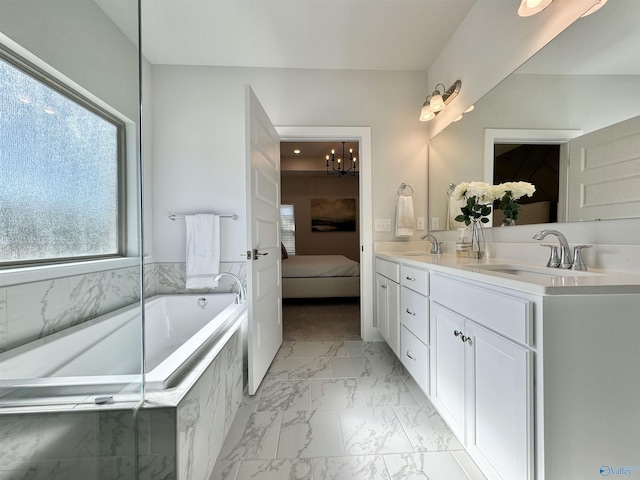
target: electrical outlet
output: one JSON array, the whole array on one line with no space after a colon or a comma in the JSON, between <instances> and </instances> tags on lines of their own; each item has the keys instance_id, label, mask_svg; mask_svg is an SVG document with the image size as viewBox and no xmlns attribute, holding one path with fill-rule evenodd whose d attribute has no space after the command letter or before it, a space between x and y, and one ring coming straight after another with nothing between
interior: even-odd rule
<instances>
[{"instance_id":1,"label":"electrical outlet","mask_svg":"<svg viewBox=\"0 0 640 480\"><path fill-rule=\"evenodd\" d=\"M431 220L431 226L430 230L439 230L440 228L439 218L437 217L433 217Z\"/></svg>"},{"instance_id":2,"label":"electrical outlet","mask_svg":"<svg viewBox=\"0 0 640 480\"><path fill-rule=\"evenodd\" d=\"M416 223L416 229L419 231L424 231L425 229L425 219L422 217L418 217Z\"/></svg>"},{"instance_id":3,"label":"electrical outlet","mask_svg":"<svg viewBox=\"0 0 640 480\"><path fill-rule=\"evenodd\" d=\"M378 232L390 232L391 230L391 219L375 219L375 231Z\"/></svg>"}]
</instances>

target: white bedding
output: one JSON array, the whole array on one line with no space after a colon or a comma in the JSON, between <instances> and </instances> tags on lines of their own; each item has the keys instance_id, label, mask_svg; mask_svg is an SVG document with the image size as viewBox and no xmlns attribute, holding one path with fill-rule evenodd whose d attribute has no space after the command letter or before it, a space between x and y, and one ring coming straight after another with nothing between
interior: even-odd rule
<instances>
[{"instance_id":1,"label":"white bedding","mask_svg":"<svg viewBox=\"0 0 640 480\"><path fill-rule=\"evenodd\" d=\"M302 278L325 277L359 277L360 267L359 263L349 259L341 255L292 255L282 261L282 270L284 278Z\"/></svg>"}]
</instances>

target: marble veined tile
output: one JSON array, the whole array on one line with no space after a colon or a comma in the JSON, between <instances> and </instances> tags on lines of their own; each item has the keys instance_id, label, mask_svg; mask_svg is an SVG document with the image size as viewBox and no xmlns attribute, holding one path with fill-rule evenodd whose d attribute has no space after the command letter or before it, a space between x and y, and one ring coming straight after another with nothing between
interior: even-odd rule
<instances>
[{"instance_id":1,"label":"marble veined tile","mask_svg":"<svg viewBox=\"0 0 640 480\"><path fill-rule=\"evenodd\" d=\"M278 458L303 458L333 456L345 456L339 411L335 410L314 410L312 411L289 411L283 412L281 431L277 455Z\"/></svg>"},{"instance_id":2,"label":"marble veined tile","mask_svg":"<svg viewBox=\"0 0 640 480\"><path fill-rule=\"evenodd\" d=\"M257 412L253 413L237 413L217 460L227 462L248 459L264 459L275 458L282 416L282 412Z\"/></svg>"},{"instance_id":3,"label":"marble veined tile","mask_svg":"<svg viewBox=\"0 0 640 480\"><path fill-rule=\"evenodd\" d=\"M372 367L373 374L378 377L395 376L408 377L409 375L398 358L393 355L380 354L378 355L367 357Z\"/></svg>"},{"instance_id":4,"label":"marble veined tile","mask_svg":"<svg viewBox=\"0 0 640 480\"><path fill-rule=\"evenodd\" d=\"M385 342L375 342L353 341L344 341L342 347L350 357L365 357L376 356L382 354L386 354L387 350L383 348L387 346ZM390 354L393 355L391 351L389 350Z\"/></svg>"},{"instance_id":5,"label":"marble veined tile","mask_svg":"<svg viewBox=\"0 0 640 480\"><path fill-rule=\"evenodd\" d=\"M236 480L237 473L241 462L217 462L214 467L213 471L208 480Z\"/></svg>"},{"instance_id":6,"label":"marble veined tile","mask_svg":"<svg viewBox=\"0 0 640 480\"><path fill-rule=\"evenodd\" d=\"M323 458L317 458L313 460L313 464L314 480L390 480L383 458L379 455L369 455L365 456L358 456Z\"/></svg>"},{"instance_id":7,"label":"marble veined tile","mask_svg":"<svg viewBox=\"0 0 640 480\"><path fill-rule=\"evenodd\" d=\"M370 377L368 378L360 378L357 380L366 403L368 407L385 407L408 406L416 406L417 402L401 377Z\"/></svg>"},{"instance_id":8,"label":"marble veined tile","mask_svg":"<svg viewBox=\"0 0 640 480\"><path fill-rule=\"evenodd\" d=\"M386 408L348 409L340 410L340 415L347 455L358 455L392 453L413 452L413 449L392 407Z\"/></svg>"},{"instance_id":9,"label":"marble veined tile","mask_svg":"<svg viewBox=\"0 0 640 480\"><path fill-rule=\"evenodd\" d=\"M323 378L331 378L331 366L328 358L309 358L307 359L287 358L275 359L271 365L264 379L271 380L298 379Z\"/></svg>"},{"instance_id":10,"label":"marble veined tile","mask_svg":"<svg viewBox=\"0 0 640 480\"><path fill-rule=\"evenodd\" d=\"M312 465L310 459L279 459L275 460L246 460L241 463L236 479L237 480L312 480Z\"/></svg>"},{"instance_id":11,"label":"marble veined tile","mask_svg":"<svg viewBox=\"0 0 640 480\"><path fill-rule=\"evenodd\" d=\"M331 370L334 378L357 377L368 377L374 375L372 366L368 359L368 358L361 357L351 358L352 357L340 358L337 357L329 359L331 366Z\"/></svg>"},{"instance_id":12,"label":"marble veined tile","mask_svg":"<svg viewBox=\"0 0 640 480\"><path fill-rule=\"evenodd\" d=\"M281 346L275 358L298 358L321 357L348 356L348 351L344 346L344 342L284 342Z\"/></svg>"},{"instance_id":13,"label":"marble veined tile","mask_svg":"<svg viewBox=\"0 0 640 480\"><path fill-rule=\"evenodd\" d=\"M310 380L311 388L311 408L315 410L320 409L366 408L362 393L355 378L342 378L340 379L314 379Z\"/></svg>"},{"instance_id":14,"label":"marble veined tile","mask_svg":"<svg viewBox=\"0 0 640 480\"><path fill-rule=\"evenodd\" d=\"M257 407L257 411L307 410L309 410L311 405L311 387L308 380L278 380L274 381L266 381L261 393Z\"/></svg>"},{"instance_id":15,"label":"marble veined tile","mask_svg":"<svg viewBox=\"0 0 640 480\"><path fill-rule=\"evenodd\" d=\"M431 403L426 396L419 385L415 381L411 376L404 377L405 383L415 398L419 405L426 405L431 406Z\"/></svg>"},{"instance_id":16,"label":"marble veined tile","mask_svg":"<svg viewBox=\"0 0 640 480\"><path fill-rule=\"evenodd\" d=\"M408 453L393 455L384 455L384 460L392 480L469 480L464 471L450 452L428 452L426 453Z\"/></svg>"},{"instance_id":17,"label":"marble veined tile","mask_svg":"<svg viewBox=\"0 0 640 480\"><path fill-rule=\"evenodd\" d=\"M416 452L459 450L463 449L462 445L432 406L407 407L406 406L396 408L396 413L406 432Z\"/></svg>"},{"instance_id":18,"label":"marble veined tile","mask_svg":"<svg viewBox=\"0 0 640 480\"><path fill-rule=\"evenodd\" d=\"M6 288L0 288L0 353L6 351L7 347L7 336L8 322L6 304Z\"/></svg>"}]
</instances>

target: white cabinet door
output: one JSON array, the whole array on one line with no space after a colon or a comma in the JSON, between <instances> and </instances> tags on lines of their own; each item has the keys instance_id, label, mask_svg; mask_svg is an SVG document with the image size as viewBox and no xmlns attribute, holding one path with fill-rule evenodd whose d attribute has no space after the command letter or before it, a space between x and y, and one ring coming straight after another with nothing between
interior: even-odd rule
<instances>
[{"instance_id":1,"label":"white cabinet door","mask_svg":"<svg viewBox=\"0 0 640 480\"><path fill-rule=\"evenodd\" d=\"M376 308L377 328L394 353L399 356L400 336L399 303L400 291L400 287L398 283L394 282L378 273L376 276Z\"/></svg>"},{"instance_id":2,"label":"white cabinet door","mask_svg":"<svg viewBox=\"0 0 640 480\"><path fill-rule=\"evenodd\" d=\"M395 282L389 281L387 288L387 314L388 330L387 343L398 358L400 355L400 315L399 311L400 305L400 285Z\"/></svg>"},{"instance_id":3,"label":"white cabinet door","mask_svg":"<svg viewBox=\"0 0 640 480\"><path fill-rule=\"evenodd\" d=\"M443 307L435 302L431 302L430 332L431 344L431 393L432 401L459 439L464 441L465 403L465 344L461 339L465 324L465 318Z\"/></svg>"},{"instance_id":4,"label":"white cabinet door","mask_svg":"<svg viewBox=\"0 0 640 480\"><path fill-rule=\"evenodd\" d=\"M469 339L466 344L467 400L467 445L469 452L490 479L511 480L526 480L532 477L532 455L533 433L531 378L531 352L508 340L478 325L471 321L467 321L464 333Z\"/></svg>"},{"instance_id":5,"label":"white cabinet door","mask_svg":"<svg viewBox=\"0 0 640 480\"><path fill-rule=\"evenodd\" d=\"M388 327L387 304L387 291L389 280L377 272L376 277L376 321L377 329L385 340L388 338Z\"/></svg>"}]
</instances>

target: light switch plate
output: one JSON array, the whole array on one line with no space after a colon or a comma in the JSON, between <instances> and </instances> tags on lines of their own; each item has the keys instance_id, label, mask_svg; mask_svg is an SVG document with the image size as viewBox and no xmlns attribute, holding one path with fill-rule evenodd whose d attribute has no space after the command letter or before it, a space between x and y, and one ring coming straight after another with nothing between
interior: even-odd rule
<instances>
[{"instance_id":1,"label":"light switch plate","mask_svg":"<svg viewBox=\"0 0 640 480\"><path fill-rule=\"evenodd\" d=\"M416 229L419 231L424 231L425 229L425 219L422 217L418 217L416 223Z\"/></svg>"},{"instance_id":2,"label":"light switch plate","mask_svg":"<svg viewBox=\"0 0 640 480\"><path fill-rule=\"evenodd\" d=\"M431 220L431 226L430 230L439 230L440 228L440 221L438 217L433 217Z\"/></svg>"},{"instance_id":3,"label":"light switch plate","mask_svg":"<svg viewBox=\"0 0 640 480\"><path fill-rule=\"evenodd\" d=\"M391 230L391 219L375 219L375 231L378 232L390 232Z\"/></svg>"}]
</instances>

